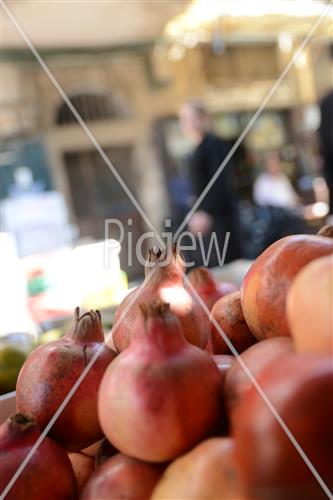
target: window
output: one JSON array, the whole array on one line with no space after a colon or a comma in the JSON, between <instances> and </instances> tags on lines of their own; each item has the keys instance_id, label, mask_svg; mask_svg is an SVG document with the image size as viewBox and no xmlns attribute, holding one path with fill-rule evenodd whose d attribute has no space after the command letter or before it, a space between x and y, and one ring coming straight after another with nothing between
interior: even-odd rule
<instances>
[{"instance_id":1,"label":"window","mask_svg":"<svg viewBox=\"0 0 333 500\"><path fill-rule=\"evenodd\" d=\"M124 117L127 113L123 105L115 101L112 97L105 93L84 92L73 95L69 99L84 121L98 121L107 120ZM61 126L64 125L77 122L76 118L68 107L66 103L61 103L56 112L56 123Z\"/></svg>"}]
</instances>

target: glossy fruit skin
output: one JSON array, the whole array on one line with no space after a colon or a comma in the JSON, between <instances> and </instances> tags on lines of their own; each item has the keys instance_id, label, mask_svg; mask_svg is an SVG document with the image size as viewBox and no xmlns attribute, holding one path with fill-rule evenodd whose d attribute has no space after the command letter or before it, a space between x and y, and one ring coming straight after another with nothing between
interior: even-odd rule
<instances>
[{"instance_id":1,"label":"glossy fruit skin","mask_svg":"<svg viewBox=\"0 0 333 500\"><path fill-rule=\"evenodd\" d=\"M100 500L104 499L113 500L140 500L148 500L154 487L163 471L164 466L140 461L122 454L116 454L97 468L86 485L82 494L81 500Z\"/></svg>"},{"instance_id":2,"label":"glossy fruit skin","mask_svg":"<svg viewBox=\"0 0 333 500\"><path fill-rule=\"evenodd\" d=\"M293 340L289 337L277 337L264 340L253 345L243 352L240 357L244 364L256 380L260 374L271 363L280 358L283 364L283 357L294 352ZM224 387L225 401L230 414L243 398L247 391L251 389L253 385L251 380L238 360L235 357L233 362L226 374Z\"/></svg>"},{"instance_id":3,"label":"glossy fruit skin","mask_svg":"<svg viewBox=\"0 0 333 500\"><path fill-rule=\"evenodd\" d=\"M233 363L235 358L231 355L212 355L213 360L214 360L217 365L223 380L224 382L227 373Z\"/></svg>"},{"instance_id":4,"label":"glossy fruit skin","mask_svg":"<svg viewBox=\"0 0 333 500\"><path fill-rule=\"evenodd\" d=\"M108 365L115 358L115 354L104 342L104 335L97 318L94 318L96 328L92 329L93 322L89 314L77 319L79 326L68 332L62 339L40 346L29 355L20 372L17 383L16 392L16 401L17 411L28 413L34 416L40 428L44 429L90 361L98 351L100 354L82 382L52 427L49 434L56 441L69 451L79 451L95 442L103 436L97 416L97 397L99 384Z\"/></svg>"},{"instance_id":5,"label":"glossy fruit skin","mask_svg":"<svg viewBox=\"0 0 333 500\"><path fill-rule=\"evenodd\" d=\"M225 296L218 300L214 305L211 312L211 343L214 354L232 354L232 352L214 323L212 317L216 321L222 330L238 353L242 352L249 347L257 342L256 338L254 337L245 320L241 305L240 294L240 290Z\"/></svg>"},{"instance_id":6,"label":"glossy fruit skin","mask_svg":"<svg viewBox=\"0 0 333 500\"><path fill-rule=\"evenodd\" d=\"M245 319L254 336L259 340L277 336L291 336L286 315L286 299L288 291L297 273L309 262L319 257L333 254L333 239L324 236L308 235L294 235L280 239L265 250L254 262L245 277L241 289L241 301Z\"/></svg>"},{"instance_id":7,"label":"glossy fruit skin","mask_svg":"<svg viewBox=\"0 0 333 500\"><path fill-rule=\"evenodd\" d=\"M56 443L46 436L33 454L25 468L15 482L5 498L9 500L25 500L29 499L40 500L75 500L77 496L77 489L75 476L69 459L65 451ZM0 494L2 493L41 434L33 418L26 415L16 414L3 423L0 427L0 462L1 466L0 479Z\"/></svg>"},{"instance_id":8,"label":"glossy fruit skin","mask_svg":"<svg viewBox=\"0 0 333 500\"><path fill-rule=\"evenodd\" d=\"M258 376L258 382L273 406L327 486L331 491L333 486L332 465L333 433L333 366L331 357L289 354L282 362L278 359ZM235 453L241 477L251 498L268 498L290 500L316 500L327 498L325 493L272 413L254 387L244 397L236 409L233 421L233 432L236 444Z\"/></svg>"},{"instance_id":9,"label":"glossy fruit skin","mask_svg":"<svg viewBox=\"0 0 333 500\"><path fill-rule=\"evenodd\" d=\"M185 452L203 439L214 433L223 417L222 398L222 378L216 365L209 354L185 341L181 324L169 309L162 313L157 310L156 315L138 316L130 346L111 363L104 375L99 392L99 419L105 435L114 446L123 453L145 461L162 462L171 460Z\"/></svg>"},{"instance_id":10,"label":"glossy fruit skin","mask_svg":"<svg viewBox=\"0 0 333 500\"><path fill-rule=\"evenodd\" d=\"M222 499L245 500L235 464L233 455L234 449L234 443L232 438L212 438L202 442L189 452L183 455L170 464L165 471L154 490L152 495L151 500L179 499L184 500L213 500Z\"/></svg>"},{"instance_id":11,"label":"glossy fruit skin","mask_svg":"<svg viewBox=\"0 0 333 500\"><path fill-rule=\"evenodd\" d=\"M333 256L325 256L314 260L305 266L297 275L288 293L287 302L287 312L288 322L297 352L302 352L315 353L325 355L333 355Z\"/></svg>"},{"instance_id":12,"label":"glossy fruit skin","mask_svg":"<svg viewBox=\"0 0 333 500\"><path fill-rule=\"evenodd\" d=\"M116 351L121 352L129 346L133 332L134 323L139 312L139 303L148 303L155 300L159 300L169 303L172 311L178 318L182 325L187 341L205 350L209 336L209 326L206 313L189 288L184 286L184 260L174 247L163 252L150 249L147 257L145 271L145 280L135 298L137 290L133 290L122 302L117 309L113 322L112 337Z\"/></svg>"},{"instance_id":13,"label":"glossy fruit skin","mask_svg":"<svg viewBox=\"0 0 333 500\"><path fill-rule=\"evenodd\" d=\"M188 275L189 280L199 295L206 305L209 310L211 310L214 304L222 297L230 293L232 293L238 290L238 288L234 283L224 282L220 283L216 280L214 276L209 269L203 267L199 267L190 271Z\"/></svg>"}]
</instances>

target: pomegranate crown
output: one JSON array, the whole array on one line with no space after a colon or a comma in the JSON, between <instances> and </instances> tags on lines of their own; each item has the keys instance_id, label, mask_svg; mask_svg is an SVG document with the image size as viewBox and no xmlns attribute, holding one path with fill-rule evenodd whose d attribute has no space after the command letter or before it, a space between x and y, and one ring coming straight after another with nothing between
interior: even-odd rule
<instances>
[{"instance_id":1,"label":"pomegranate crown","mask_svg":"<svg viewBox=\"0 0 333 500\"><path fill-rule=\"evenodd\" d=\"M333 225L330 225L328 224L324 226L318 231L317 235L321 236L330 237L328 238L333 238Z\"/></svg>"},{"instance_id":2,"label":"pomegranate crown","mask_svg":"<svg viewBox=\"0 0 333 500\"><path fill-rule=\"evenodd\" d=\"M176 245L168 246L162 250L156 245L148 249L145 265L145 275L147 276L152 268L158 267L162 270L164 269L167 273L171 273L172 271L181 276L184 274L185 266L185 261L182 254L178 250Z\"/></svg>"},{"instance_id":3,"label":"pomegranate crown","mask_svg":"<svg viewBox=\"0 0 333 500\"><path fill-rule=\"evenodd\" d=\"M17 435L30 435L30 432L37 430L37 423L34 417L30 415L25 414L21 413L17 413L8 418L7 423L8 427L7 428L12 436Z\"/></svg>"},{"instance_id":4,"label":"pomegranate crown","mask_svg":"<svg viewBox=\"0 0 333 500\"><path fill-rule=\"evenodd\" d=\"M80 308L76 306L74 313L74 320L73 325L69 332L65 335L82 342L104 342L104 334L101 319L101 315L99 310L94 311L94 310L85 313L80 316Z\"/></svg>"},{"instance_id":5,"label":"pomegranate crown","mask_svg":"<svg viewBox=\"0 0 333 500\"><path fill-rule=\"evenodd\" d=\"M155 300L139 304L139 308L142 314L143 328L137 328L134 334L133 341L138 345L142 345L142 342L149 341L150 345L154 345L156 349L161 352L175 352L184 346L185 342L184 333L178 318L170 309L170 304L166 303L161 300Z\"/></svg>"}]
</instances>

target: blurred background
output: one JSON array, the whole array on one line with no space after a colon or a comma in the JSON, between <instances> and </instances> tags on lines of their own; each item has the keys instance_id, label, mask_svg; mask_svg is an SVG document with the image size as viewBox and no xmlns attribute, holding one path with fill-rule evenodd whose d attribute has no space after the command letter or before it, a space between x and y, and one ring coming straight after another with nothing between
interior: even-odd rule
<instances>
[{"instance_id":1,"label":"blurred background","mask_svg":"<svg viewBox=\"0 0 333 500\"><path fill-rule=\"evenodd\" d=\"M198 98L210 115L212 129L231 148L329 2L312 0L221 0L113 2L81 1L48 2L8 0L6 3L62 88L155 226L161 230L167 217L176 228L193 203L188 160L195 145L180 130L178 115L181 105L189 99ZM138 262L128 265L126 236L121 247L112 245L111 265L105 268L102 249L105 233L105 218L116 218L132 231L134 243L147 228L136 209L69 109L8 16L2 8L1 176L0 293L4 310L0 322L0 334L21 339L27 331L47 332L46 341L59 334L57 328L76 306L108 308L119 301L132 281L142 277L142 267ZM243 259L253 259L270 243L283 235L294 232L315 232L329 216L329 178L333 170L333 163L329 163L323 137L333 131L331 114L320 108L329 98L332 111L333 16L331 10L321 22L306 48L301 53L234 155L232 162L232 180L239 217ZM293 194L294 203L274 202L268 195L269 177L278 169ZM107 236L118 239L117 227Z\"/></svg>"}]
</instances>

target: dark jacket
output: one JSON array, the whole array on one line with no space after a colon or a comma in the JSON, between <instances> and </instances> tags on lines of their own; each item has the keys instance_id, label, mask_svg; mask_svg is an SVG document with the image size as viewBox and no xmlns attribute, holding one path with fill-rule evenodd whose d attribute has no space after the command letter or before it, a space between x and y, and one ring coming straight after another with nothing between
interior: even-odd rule
<instances>
[{"instance_id":1,"label":"dark jacket","mask_svg":"<svg viewBox=\"0 0 333 500\"><path fill-rule=\"evenodd\" d=\"M321 112L321 123L319 131L321 142L322 152L324 163L324 175L329 189L330 197L330 213L333 214L333 90L323 98L320 106Z\"/></svg>"},{"instance_id":2,"label":"dark jacket","mask_svg":"<svg viewBox=\"0 0 333 500\"><path fill-rule=\"evenodd\" d=\"M217 178L198 208L207 212L213 217L213 226L212 231L216 232L219 243L223 246L224 241L227 231L231 232L226 259L226 262L241 257L238 213L237 212L237 203L232 184L232 166L229 161ZM229 148L225 141L212 133L208 133L194 151L190 164L190 170L194 196L198 198L210 180L218 169L228 153ZM212 261L209 265L217 265L216 259L212 255ZM209 236L206 238L209 243Z\"/></svg>"}]
</instances>

